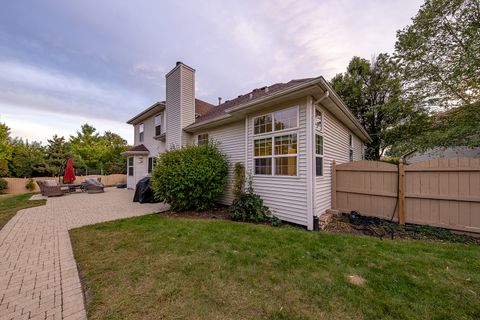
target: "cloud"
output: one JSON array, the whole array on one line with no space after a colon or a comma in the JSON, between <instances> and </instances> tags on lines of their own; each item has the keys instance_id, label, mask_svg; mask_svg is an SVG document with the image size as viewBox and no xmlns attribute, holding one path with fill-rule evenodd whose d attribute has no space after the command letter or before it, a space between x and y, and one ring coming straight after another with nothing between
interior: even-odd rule
<instances>
[{"instance_id":1,"label":"cloud","mask_svg":"<svg viewBox=\"0 0 480 320\"><path fill-rule=\"evenodd\" d=\"M123 88L118 88L78 77L74 75L63 73L58 70L47 69L14 61L0 61L0 100L17 108L26 108L49 111L60 113L81 115L104 119L124 120L132 114L131 109L144 105L146 100Z\"/></svg>"}]
</instances>

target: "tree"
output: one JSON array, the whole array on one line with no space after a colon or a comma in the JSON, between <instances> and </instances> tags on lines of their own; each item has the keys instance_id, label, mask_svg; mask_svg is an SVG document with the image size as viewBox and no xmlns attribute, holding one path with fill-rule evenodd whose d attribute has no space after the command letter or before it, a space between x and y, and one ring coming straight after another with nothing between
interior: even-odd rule
<instances>
[{"instance_id":1,"label":"tree","mask_svg":"<svg viewBox=\"0 0 480 320\"><path fill-rule=\"evenodd\" d=\"M105 151L103 155L101 160L102 164L102 168L105 174L120 173L126 173L126 158L121 154L128 149L127 141L121 137L117 134L107 131L102 137L103 142L105 145Z\"/></svg>"},{"instance_id":2,"label":"tree","mask_svg":"<svg viewBox=\"0 0 480 320\"><path fill-rule=\"evenodd\" d=\"M16 138L12 140L13 153L12 151L12 158L9 164L9 171L16 177L28 177L44 175L47 171L45 148L38 142L32 142L24 141L21 139Z\"/></svg>"},{"instance_id":3,"label":"tree","mask_svg":"<svg viewBox=\"0 0 480 320\"><path fill-rule=\"evenodd\" d=\"M66 160L72 156L70 150L69 143L65 141L65 138L54 135L51 139L47 140L48 144L46 148L47 160L46 159L47 166L47 170L50 174L55 175L60 175L65 165Z\"/></svg>"},{"instance_id":4,"label":"tree","mask_svg":"<svg viewBox=\"0 0 480 320\"><path fill-rule=\"evenodd\" d=\"M409 92L417 101L429 106L449 106L470 105L480 100L480 0L427 0L413 19L413 23L397 33L396 51L395 56L400 63L406 83L408 84Z\"/></svg>"},{"instance_id":5,"label":"tree","mask_svg":"<svg viewBox=\"0 0 480 320\"><path fill-rule=\"evenodd\" d=\"M10 141L10 129L6 124L2 123L0 123L0 177L5 176L7 176L9 172L8 169L8 161L11 160L12 154L12 147Z\"/></svg>"},{"instance_id":6,"label":"tree","mask_svg":"<svg viewBox=\"0 0 480 320\"><path fill-rule=\"evenodd\" d=\"M336 75L331 81L333 87L370 135L373 141L367 145L366 159L379 160L383 153L397 143L397 139L389 139L393 136L389 132L400 126L404 126L424 114L424 110L419 108L415 109L410 101L405 98L400 78L398 66L388 54L381 54L370 61L357 57L353 57L349 64L345 73Z\"/></svg>"},{"instance_id":7,"label":"tree","mask_svg":"<svg viewBox=\"0 0 480 320\"><path fill-rule=\"evenodd\" d=\"M101 159L105 150L105 146L102 142L100 135L96 131L96 129L88 124L81 125L81 131L77 131L76 136L71 136L70 141L71 151L74 157L75 166L80 167L87 169L95 169L101 167Z\"/></svg>"}]
</instances>

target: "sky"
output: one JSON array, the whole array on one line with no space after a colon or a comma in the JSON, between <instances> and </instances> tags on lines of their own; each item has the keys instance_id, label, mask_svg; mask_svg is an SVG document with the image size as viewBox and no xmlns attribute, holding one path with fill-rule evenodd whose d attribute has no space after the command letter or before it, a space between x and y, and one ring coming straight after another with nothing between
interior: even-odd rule
<instances>
[{"instance_id":1,"label":"sky","mask_svg":"<svg viewBox=\"0 0 480 320\"><path fill-rule=\"evenodd\" d=\"M90 123L100 132L113 131L133 143L133 130L126 121L152 104L165 99L165 75L179 60L196 69L196 97L215 105L219 97L228 100L256 88L293 79L323 75L328 81L337 73L344 72L351 58L357 56L369 59L377 53L393 52L397 31L407 26L422 4L420 0L329 0L230 1L210 0L203 1L91 0L73 1L51 0L3 1L0 13L0 121L11 127L11 135L44 142L55 134L68 137L78 131L83 123Z\"/></svg>"}]
</instances>

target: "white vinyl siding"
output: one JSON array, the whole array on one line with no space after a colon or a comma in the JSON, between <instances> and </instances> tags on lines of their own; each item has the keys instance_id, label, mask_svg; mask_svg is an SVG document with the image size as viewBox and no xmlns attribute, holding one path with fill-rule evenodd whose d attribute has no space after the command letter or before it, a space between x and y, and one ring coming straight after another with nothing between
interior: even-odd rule
<instances>
[{"instance_id":1,"label":"white vinyl siding","mask_svg":"<svg viewBox=\"0 0 480 320\"><path fill-rule=\"evenodd\" d=\"M332 161L335 160L337 164L344 163L349 161L349 152L350 148L349 139L349 135L352 134L353 142L353 152L354 150L353 160L357 161L362 159L361 149L362 141L356 136L343 124L329 112L323 108L321 108L323 115L323 172L323 176L315 176L315 214L319 215L324 214L326 210L331 208L331 181Z\"/></svg>"},{"instance_id":2,"label":"white vinyl siding","mask_svg":"<svg viewBox=\"0 0 480 320\"><path fill-rule=\"evenodd\" d=\"M253 176L253 184L255 192L261 196L265 205L269 207L273 214L285 221L307 226L307 181L306 148L306 99L301 99L290 103L286 103L270 109L250 115L247 122L248 123L247 168L247 173L253 174L254 170L253 145L253 141L263 135L253 135L253 119L268 112L272 112L295 106L299 106L299 125L298 129L294 129L290 132L297 133L297 147L298 151L297 172L297 176ZM285 134L289 134L290 130L285 130Z\"/></svg>"},{"instance_id":3,"label":"white vinyl siding","mask_svg":"<svg viewBox=\"0 0 480 320\"><path fill-rule=\"evenodd\" d=\"M219 196L218 201L219 202L226 205L230 205L234 198L232 191L233 185L233 172L235 163L239 162L245 164L245 120L240 121L216 128L199 134L208 134L210 140L218 142L220 150L227 156L228 165L227 186L225 192Z\"/></svg>"},{"instance_id":4,"label":"white vinyl siding","mask_svg":"<svg viewBox=\"0 0 480 320\"><path fill-rule=\"evenodd\" d=\"M182 65L180 69L181 71L181 83L182 87L181 90L182 98L180 112L181 110L181 137L182 145L188 144L192 138L190 134L183 131L183 127L184 128L191 124L195 122L195 75L194 71Z\"/></svg>"},{"instance_id":5,"label":"white vinyl siding","mask_svg":"<svg viewBox=\"0 0 480 320\"><path fill-rule=\"evenodd\" d=\"M181 115L180 111L181 105L181 87L180 83L181 81L180 72L173 72L167 76L166 81L166 144L167 150L173 146L180 146L181 144Z\"/></svg>"}]
</instances>

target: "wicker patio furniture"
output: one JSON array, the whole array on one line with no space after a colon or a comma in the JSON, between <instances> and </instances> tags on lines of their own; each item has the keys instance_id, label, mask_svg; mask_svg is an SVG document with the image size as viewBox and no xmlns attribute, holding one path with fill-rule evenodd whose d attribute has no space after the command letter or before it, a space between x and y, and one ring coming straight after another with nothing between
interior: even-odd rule
<instances>
[{"instance_id":1,"label":"wicker patio furniture","mask_svg":"<svg viewBox=\"0 0 480 320\"><path fill-rule=\"evenodd\" d=\"M98 180L100 179L95 179L89 178L88 180L87 178L83 184L84 185L83 190L88 193L90 194L93 193L103 193L104 191L104 185Z\"/></svg>"},{"instance_id":2,"label":"wicker patio furniture","mask_svg":"<svg viewBox=\"0 0 480 320\"><path fill-rule=\"evenodd\" d=\"M43 196L51 197L56 196L62 196L67 193L69 191L68 187L63 186L59 184L58 183L57 181L53 180L37 180L37 183Z\"/></svg>"}]
</instances>

